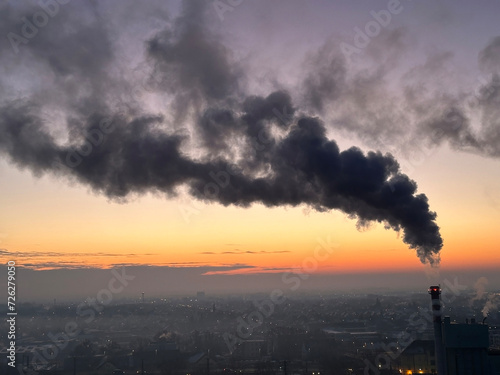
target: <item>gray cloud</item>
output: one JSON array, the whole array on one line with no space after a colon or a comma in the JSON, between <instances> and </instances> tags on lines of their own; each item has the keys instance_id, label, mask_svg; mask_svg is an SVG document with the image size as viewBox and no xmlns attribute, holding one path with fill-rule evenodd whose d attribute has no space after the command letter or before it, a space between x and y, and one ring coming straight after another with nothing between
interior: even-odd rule
<instances>
[{"instance_id":1,"label":"gray cloud","mask_svg":"<svg viewBox=\"0 0 500 375\"><path fill-rule=\"evenodd\" d=\"M495 38L479 52L479 66L491 74L488 78L478 77L475 90L464 91L455 84L462 78L454 70L454 55L448 51L429 53L425 62L415 65L399 76L393 74L400 60L408 48L405 31L400 28L381 34L379 38L375 38L363 54L364 64L348 62L339 49L339 42L334 39L327 42L307 59L305 68L308 72L302 84L305 101L309 112L322 114L333 129L355 137L372 146L388 150L398 149L404 152L423 145L434 147L446 143L456 150L492 157L500 157L500 130L499 117L500 79L498 75L499 53L499 37ZM399 80L400 91L390 88L388 80Z\"/></svg>"},{"instance_id":2,"label":"gray cloud","mask_svg":"<svg viewBox=\"0 0 500 375\"><path fill-rule=\"evenodd\" d=\"M500 73L500 35L491 40L488 44L480 53L478 59L479 63L479 67L485 72L490 73Z\"/></svg>"},{"instance_id":3,"label":"gray cloud","mask_svg":"<svg viewBox=\"0 0 500 375\"><path fill-rule=\"evenodd\" d=\"M17 267L32 269L86 269L96 267L102 262L101 258L137 257L137 254L129 253L122 253L118 254L114 253L96 252L91 251L76 253L45 251L13 251L6 249L0 249L0 260L6 262L14 259L16 263ZM146 254L141 254L141 258L158 254L154 254L148 253ZM82 258L87 261L82 262Z\"/></svg>"},{"instance_id":4,"label":"gray cloud","mask_svg":"<svg viewBox=\"0 0 500 375\"><path fill-rule=\"evenodd\" d=\"M289 253L292 251L286 250L269 251L263 250L258 251L244 250L240 250L236 249L232 251L212 252L209 251L205 252L201 252L200 254L208 255L227 254L276 254L285 253Z\"/></svg>"},{"instance_id":5,"label":"gray cloud","mask_svg":"<svg viewBox=\"0 0 500 375\"><path fill-rule=\"evenodd\" d=\"M146 52L153 65L152 79L166 83L160 88L170 94L174 95L174 109L178 115L184 116L188 110L208 104L212 105L231 98L237 95L242 78L242 73L235 62L230 59L231 52L221 43L216 35L210 32L207 22L207 12L211 8L199 1L188 1L184 3L182 13L172 26L158 33L151 39L146 42Z\"/></svg>"},{"instance_id":6,"label":"gray cloud","mask_svg":"<svg viewBox=\"0 0 500 375\"><path fill-rule=\"evenodd\" d=\"M126 254L107 253L101 252L96 252L74 253L60 252L44 251L10 251L7 249L0 249L0 255L5 256L15 256L21 258L46 257L65 257L72 256L76 257L87 256L115 257L120 256L135 256L137 255L132 253ZM143 255L158 255L156 254L140 254Z\"/></svg>"}]
</instances>

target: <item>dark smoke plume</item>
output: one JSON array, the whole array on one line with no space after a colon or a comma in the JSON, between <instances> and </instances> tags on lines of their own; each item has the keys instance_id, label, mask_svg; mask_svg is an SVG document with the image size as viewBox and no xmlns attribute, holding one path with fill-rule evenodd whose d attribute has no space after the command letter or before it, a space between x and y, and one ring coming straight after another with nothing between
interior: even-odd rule
<instances>
[{"instance_id":1,"label":"dark smoke plume","mask_svg":"<svg viewBox=\"0 0 500 375\"><path fill-rule=\"evenodd\" d=\"M124 103L120 94L138 82L129 82L118 73L113 62L120 64L115 32L110 26L104 27L95 2L82 2L67 9L34 39L19 47L18 59L27 65L11 69L35 68L51 81L39 80L32 85L30 94L18 97L3 96L0 108L0 152L20 168L26 168L37 174L49 173L75 180L113 199L125 199L132 195L158 191L174 197L182 185L196 198L221 204L246 207L258 202L270 207L306 204L320 211L338 209L358 220L361 227L372 221L383 223L388 228L403 232L403 241L415 250L423 263L438 264L442 241L434 212L430 211L427 196L417 193L417 184L403 174L393 156L379 152L363 152L356 147L341 151L335 142L327 137L325 125L318 117L304 114L285 90L278 90L266 96L242 95L242 70L232 59L231 54L209 30L204 1L186 1L182 16L144 42L144 55L149 67L146 82L162 82L151 95L164 100L174 120L169 119L169 113L154 113L141 106L141 98L135 97ZM317 108L321 109L320 96L332 90L341 90L334 81L326 81L314 96L314 84L307 85L306 91ZM65 122L70 137L61 137L46 120L46 111L57 113ZM30 15L29 10L7 7L4 28L16 30L16 12ZM84 18L74 17L74 13L85 7L93 10ZM341 61L326 65L342 75ZM1 45L0 57L6 55L11 46ZM7 91L7 81L1 80L0 94ZM78 48L71 41L77 38Z\"/></svg>"}]
</instances>

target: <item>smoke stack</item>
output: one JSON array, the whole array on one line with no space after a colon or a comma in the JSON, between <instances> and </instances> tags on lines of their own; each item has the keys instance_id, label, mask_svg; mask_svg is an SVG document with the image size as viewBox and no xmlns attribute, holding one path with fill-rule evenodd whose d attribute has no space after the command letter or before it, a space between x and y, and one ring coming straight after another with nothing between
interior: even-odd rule
<instances>
[{"instance_id":1,"label":"smoke stack","mask_svg":"<svg viewBox=\"0 0 500 375\"><path fill-rule=\"evenodd\" d=\"M429 289L429 294L431 295L433 318L434 333L435 345L435 353L437 368L437 375L446 375L445 364L445 358L443 342L442 333L442 314L440 301L440 297L441 291L440 286L431 286Z\"/></svg>"}]
</instances>

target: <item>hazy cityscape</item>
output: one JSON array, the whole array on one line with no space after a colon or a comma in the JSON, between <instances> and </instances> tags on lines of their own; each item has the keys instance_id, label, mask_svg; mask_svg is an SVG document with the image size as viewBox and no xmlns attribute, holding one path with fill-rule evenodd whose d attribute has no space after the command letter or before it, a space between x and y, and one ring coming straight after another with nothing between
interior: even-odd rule
<instances>
[{"instance_id":1,"label":"hazy cityscape","mask_svg":"<svg viewBox=\"0 0 500 375\"><path fill-rule=\"evenodd\" d=\"M94 299L78 303L24 303L18 307L17 326L17 369L9 369L6 362L8 348L1 349L2 373L47 374L211 374L365 374L436 373L434 350L433 321L429 295L426 290L418 293L366 294L311 294L288 297L280 293L214 296L201 291L192 296L154 299L141 295L134 299L104 304ZM500 294L481 290L455 290L443 286L442 295L443 316L450 316L451 322L488 327L488 348L481 348L500 365L500 316L497 305ZM2 333L8 330L5 320L0 327Z\"/></svg>"}]
</instances>

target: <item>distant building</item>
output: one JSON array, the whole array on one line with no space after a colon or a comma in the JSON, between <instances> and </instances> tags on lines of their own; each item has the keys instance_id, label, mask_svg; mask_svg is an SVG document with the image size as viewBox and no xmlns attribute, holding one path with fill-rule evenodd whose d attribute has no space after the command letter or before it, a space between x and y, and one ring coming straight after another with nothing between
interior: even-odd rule
<instances>
[{"instance_id":1,"label":"distant building","mask_svg":"<svg viewBox=\"0 0 500 375\"><path fill-rule=\"evenodd\" d=\"M186 365L186 372L190 374L207 374L207 372L210 372L210 369L216 369L219 365L211 358L209 358L205 352L200 352L188 357Z\"/></svg>"},{"instance_id":2,"label":"distant building","mask_svg":"<svg viewBox=\"0 0 500 375\"><path fill-rule=\"evenodd\" d=\"M236 349L233 354L234 358L245 360L260 360L263 356L267 355L267 342L264 340L245 340L240 343Z\"/></svg>"},{"instance_id":3,"label":"distant building","mask_svg":"<svg viewBox=\"0 0 500 375\"><path fill-rule=\"evenodd\" d=\"M446 368L446 375L453 375L458 374L469 375L500 375L500 352L489 349L488 330L488 325L475 323L465 324L461 324L451 323L449 317L445 317L442 326L443 330L443 340ZM403 374L436 374L437 371L434 344L434 340L415 340L402 352L398 359L400 372Z\"/></svg>"},{"instance_id":4,"label":"distant building","mask_svg":"<svg viewBox=\"0 0 500 375\"><path fill-rule=\"evenodd\" d=\"M492 373L496 375L500 375L500 350L496 349L490 349L488 353L489 362L492 367Z\"/></svg>"},{"instance_id":5,"label":"distant building","mask_svg":"<svg viewBox=\"0 0 500 375\"><path fill-rule=\"evenodd\" d=\"M197 294L197 300L201 301L205 299L205 292L203 291L198 291Z\"/></svg>"},{"instance_id":6,"label":"distant building","mask_svg":"<svg viewBox=\"0 0 500 375\"><path fill-rule=\"evenodd\" d=\"M490 332L490 347L496 349L500 349L500 332L496 331L498 332Z\"/></svg>"},{"instance_id":7,"label":"distant building","mask_svg":"<svg viewBox=\"0 0 500 375\"><path fill-rule=\"evenodd\" d=\"M440 286L431 286L429 293L432 301L433 321L435 336L435 340L416 340L405 349L398 358L400 373L409 374L468 375L500 375L500 353L489 349L490 341L488 325L476 323L474 319L464 324L451 323L449 316L441 320Z\"/></svg>"},{"instance_id":8,"label":"distant building","mask_svg":"<svg viewBox=\"0 0 500 375\"><path fill-rule=\"evenodd\" d=\"M447 374L472 374L476 375L485 374L492 374L489 362L488 355L489 340L488 325L484 324L475 324L474 320L469 324L452 324L449 317L445 317L443 324L443 342L445 354Z\"/></svg>"},{"instance_id":9,"label":"distant building","mask_svg":"<svg viewBox=\"0 0 500 375\"><path fill-rule=\"evenodd\" d=\"M399 372L405 375L418 374L459 375L500 375L500 353L490 349L490 338L488 324L479 324L473 319L464 324L451 323L450 317L446 316L441 320L441 288L437 286L431 286L428 291L431 296L433 316L434 340L415 340L402 352L398 359L399 365Z\"/></svg>"},{"instance_id":10,"label":"distant building","mask_svg":"<svg viewBox=\"0 0 500 375\"><path fill-rule=\"evenodd\" d=\"M400 372L404 374L435 374L437 370L436 365L434 342L433 340L415 340L403 351L399 357L399 362Z\"/></svg>"},{"instance_id":11,"label":"distant building","mask_svg":"<svg viewBox=\"0 0 500 375\"><path fill-rule=\"evenodd\" d=\"M129 361L129 366L136 368L143 366L148 369L154 368L164 363L178 363L181 358L180 350L175 342L160 340L161 341L152 342L147 346L138 351L134 351Z\"/></svg>"}]
</instances>

